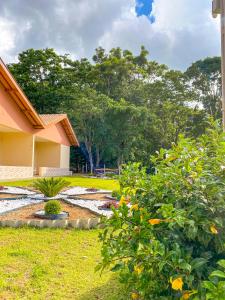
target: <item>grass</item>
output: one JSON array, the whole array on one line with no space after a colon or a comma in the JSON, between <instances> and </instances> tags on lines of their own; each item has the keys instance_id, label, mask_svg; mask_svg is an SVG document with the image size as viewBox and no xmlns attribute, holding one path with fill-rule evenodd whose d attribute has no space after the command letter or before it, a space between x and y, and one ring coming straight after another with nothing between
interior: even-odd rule
<instances>
[{"instance_id":1,"label":"grass","mask_svg":"<svg viewBox=\"0 0 225 300\"><path fill-rule=\"evenodd\" d=\"M114 276L110 272L104 273L100 278L100 274L94 272L95 267L100 260L100 250L101 246L98 240L98 230L86 231L51 229L19 228L21 229L0 228L0 299L5 300L37 300L41 299L56 300L64 300L68 299L79 300L124 300L129 298ZM98 179L78 176L72 177L64 177L72 186L91 187L110 190L119 189L119 185L117 180L107 179ZM28 186L32 185L33 180L22 180L20 181L1 182L0 185L17 186Z\"/></svg>"},{"instance_id":2,"label":"grass","mask_svg":"<svg viewBox=\"0 0 225 300\"><path fill-rule=\"evenodd\" d=\"M78 186L90 188L94 187L95 188L110 190L115 190L119 189L119 184L117 180L111 179L90 178L86 177L78 176L75 176L71 177L62 177L65 179L70 183L70 186ZM0 182L0 185L13 186L30 186L34 180L22 180L18 181Z\"/></svg>"},{"instance_id":3,"label":"grass","mask_svg":"<svg viewBox=\"0 0 225 300\"><path fill-rule=\"evenodd\" d=\"M129 299L128 295L113 276L111 272L106 272L100 278L100 274L93 271L100 258L100 245L97 241L99 230L85 231L71 230L49 229L42 229L22 228L18 229L2 228L0 231L0 245L1 249L0 254L0 299L37 300L41 299L56 300L66 299L83 300L122 300Z\"/></svg>"}]
</instances>

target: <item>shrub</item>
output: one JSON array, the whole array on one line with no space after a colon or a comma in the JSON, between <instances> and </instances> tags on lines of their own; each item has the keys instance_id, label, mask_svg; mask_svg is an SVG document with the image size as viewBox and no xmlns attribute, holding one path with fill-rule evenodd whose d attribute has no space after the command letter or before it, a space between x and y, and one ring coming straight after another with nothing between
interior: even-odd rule
<instances>
[{"instance_id":1,"label":"shrub","mask_svg":"<svg viewBox=\"0 0 225 300\"><path fill-rule=\"evenodd\" d=\"M213 271L210 275L210 280L206 281L204 281L202 285L206 290L206 299L222 300L225 299L225 260L221 260L217 262L219 263L218 264L220 268L220 269Z\"/></svg>"},{"instance_id":2,"label":"shrub","mask_svg":"<svg viewBox=\"0 0 225 300\"><path fill-rule=\"evenodd\" d=\"M122 195L119 209L114 211L113 217L105 221L105 231L99 236L102 243L102 261L98 268L103 269L111 266L113 271L119 271L121 281L131 289L131 295L133 299L206 299L205 291L202 287L202 283L216 267L217 260L225 258L225 135L221 133L219 128L209 130L204 136L195 141L181 136L177 145L173 145L170 150L162 150L155 156L151 158L151 163L154 164L155 174L151 175L146 174L145 169L141 168L139 164L132 164L125 167L122 176ZM129 197L132 205L130 208L124 200Z\"/></svg>"},{"instance_id":3,"label":"shrub","mask_svg":"<svg viewBox=\"0 0 225 300\"><path fill-rule=\"evenodd\" d=\"M33 187L38 190L42 193L47 197L53 197L57 195L61 190L69 185L69 183L65 180L61 178L42 178L44 179L39 179L34 182Z\"/></svg>"},{"instance_id":4,"label":"shrub","mask_svg":"<svg viewBox=\"0 0 225 300\"><path fill-rule=\"evenodd\" d=\"M61 211L61 206L59 201L57 200L52 200L48 201L45 205L44 209L46 214L50 215L53 214L59 214Z\"/></svg>"}]
</instances>

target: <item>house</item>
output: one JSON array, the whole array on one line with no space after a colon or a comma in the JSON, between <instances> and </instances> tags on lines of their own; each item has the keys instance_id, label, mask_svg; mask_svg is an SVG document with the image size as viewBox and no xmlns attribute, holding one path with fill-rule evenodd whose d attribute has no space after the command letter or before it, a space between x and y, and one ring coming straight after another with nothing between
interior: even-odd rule
<instances>
[{"instance_id":1,"label":"house","mask_svg":"<svg viewBox=\"0 0 225 300\"><path fill-rule=\"evenodd\" d=\"M78 146L79 144L69 120L66 114L39 115L29 101L26 96L13 77L1 59L0 60L0 179L29 178L35 175L44 176L62 176L70 174L69 168L70 154L70 146Z\"/></svg>"}]
</instances>

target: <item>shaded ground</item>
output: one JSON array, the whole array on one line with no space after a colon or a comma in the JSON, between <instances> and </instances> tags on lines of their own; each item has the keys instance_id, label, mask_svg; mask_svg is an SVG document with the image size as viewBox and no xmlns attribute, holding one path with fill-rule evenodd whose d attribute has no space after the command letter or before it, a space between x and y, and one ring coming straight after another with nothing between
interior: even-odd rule
<instances>
[{"instance_id":1,"label":"shaded ground","mask_svg":"<svg viewBox=\"0 0 225 300\"><path fill-rule=\"evenodd\" d=\"M36 211L41 210L43 210L46 203L42 202L42 203L30 205L25 207L19 208L18 210L14 211L11 212L4 215L0 215L0 220L21 220L34 219L32 220L38 219L33 215ZM62 210L63 211L69 212L69 216L68 220L72 220L88 218L93 218L98 216L86 209L77 207L66 203L60 200L61 204Z\"/></svg>"},{"instance_id":2,"label":"shaded ground","mask_svg":"<svg viewBox=\"0 0 225 300\"><path fill-rule=\"evenodd\" d=\"M124 300L129 299L129 297L117 280L110 272L106 272L101 276L93 270L100 259L100 249L101 245L98 241L99 230L84 231L72 230L23 228L18 229L2 228L0 231L0 245L1 249L0 254L0 300L41 300L43 299L52 300Z\"/></svg>"}]
</instances>

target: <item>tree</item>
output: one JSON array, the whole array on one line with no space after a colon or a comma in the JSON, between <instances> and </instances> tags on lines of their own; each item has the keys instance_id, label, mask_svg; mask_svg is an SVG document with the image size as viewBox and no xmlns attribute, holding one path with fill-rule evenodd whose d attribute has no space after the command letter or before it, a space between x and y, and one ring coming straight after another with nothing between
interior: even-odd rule
<instances>
[{"instance_id":1,"label":"tree","mask_svg":"<svg viewBox=\"0 0 225 300\"><path fill-rule=\"evenodd\" d=\"M29 49L18 55L19 62L8 65L10 70L32 103L39 113L60 113L63 99L64 93L68 84L66 74L63 67L68 63L68 59L66 55L63 56L57 55L53 49L35 50L33 49Z\"/></svg>"},{"instance_id":2,"label":"tree","mask_svg":"<svg viewBox=\"0 0 225 300\"><path fill-rule=\"evenodd\" d=\"M103 134L101 131L104 126L102 124L104 121L104 116L108 107L110 100L107 96L97 93L94 89L87 88L74 98L74 100L71 105L68 109L68 114L74 125L78 133L80 138L85 144L89 159L91 173L93 173L94 163L93 152L96 145L96 141L100 140L99 136Z\"/></svg>"},{"instance_id":3,"label":"tree","mask_svg":"<svg viewBox=\"0 0 225 300\"><path fill-rule=\"evenodd\" d=\"M221 83L222 85L221 78L221 57L215 57L209 58L209 57L205 59L197 61L190 66L185 73L185 74L189 80L190 84L194 90L196 94L196 101L200 103L206 111L209 114L215 119L222 118L221 111L221 104L222 106L221 99L222 90Z\"/></svg>"}]
</instances>

